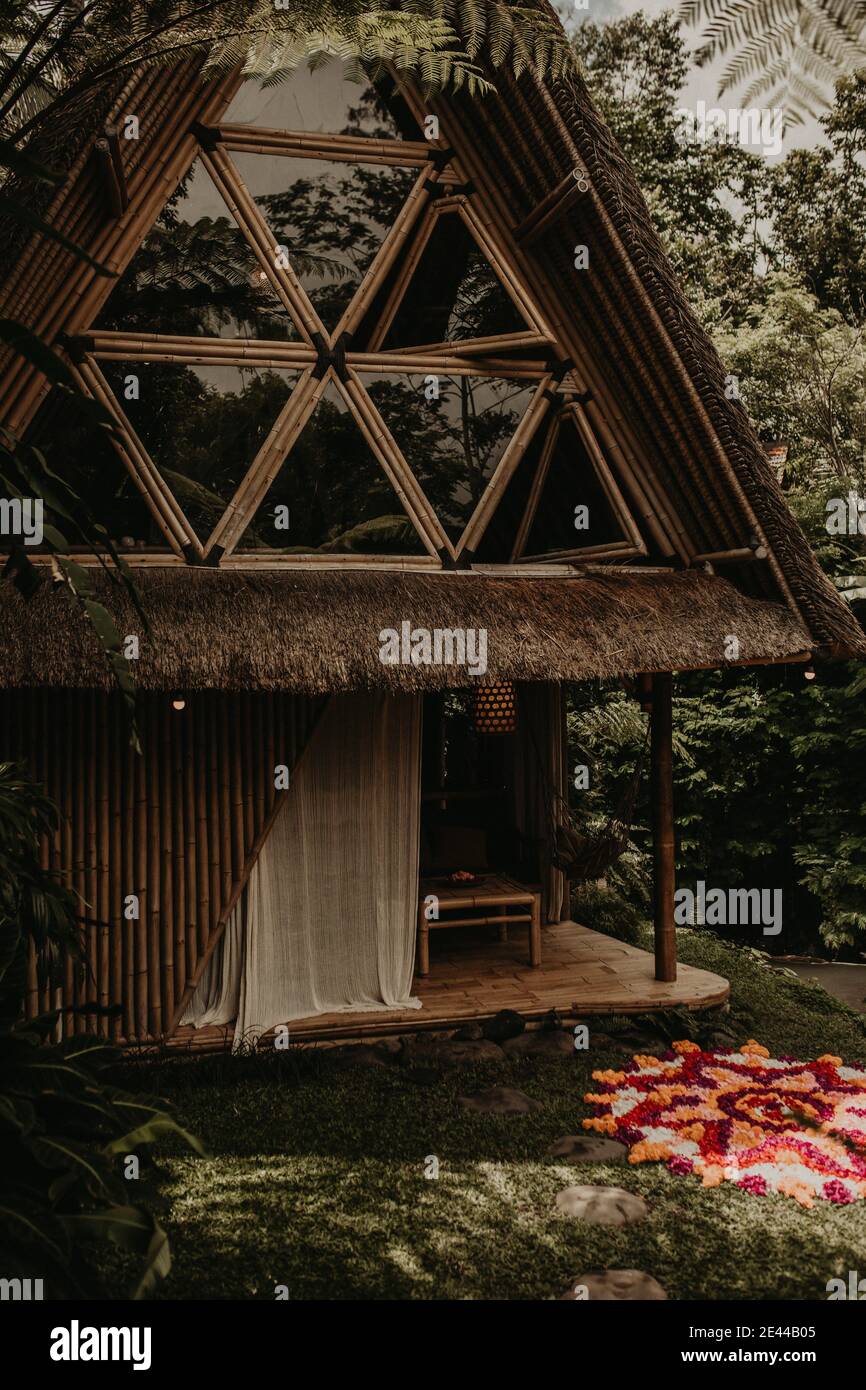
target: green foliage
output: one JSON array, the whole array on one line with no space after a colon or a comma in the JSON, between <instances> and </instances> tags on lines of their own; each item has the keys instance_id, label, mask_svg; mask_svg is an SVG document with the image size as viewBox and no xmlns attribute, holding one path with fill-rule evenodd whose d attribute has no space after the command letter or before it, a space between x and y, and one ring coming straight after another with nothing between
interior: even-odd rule
<instances>
[{"instance_id":1,"label":"green foliage","mask_svg":"<svg viewBox=\"0 0 866 1390\"><path fill-rule=\"evenodd\" d=\"M599 884L585 883L574 888L571 895L571 917L582 925L633 945L641 945L643 917L639 909L613 889Z\"/></svg>"},{"instance_id":2,"label":"green foliage","mask_svg":"<svg viewBox=\"0 0 866 1390\"><path fill-rule=\"evenodd\" d=\"M171 1268L167 1236L142 1201L130 1202L123 1162L170 1134L201 1153L200 1143L178 1126L165 1104L111 1085L105 1074L118 1061L114 1050L98 1040L79 1036L58 1044L50 1042L58 1018L54 1012L23 1023L20 1016L25 994L28 950L34 945L43 983L53 984L65 950L81 960L74 920L75 898L39 866L39 838L56 827L56 813L43 796L6 764L0 767L0 1234L5 1276L43 1278L46 1298L105 1296L92 1246L107 1241L137 1257L133 1297L145 1296Z\"/></svg>"},{"instance_id":3,"label":"green foliage","mask_svg":"<svg viewBox=\"0 0 866 1390\"><path fill-rule=\"evenodd\" d=\"M718 80L720 96L746 85L739 99L742 106L760 104L783 109L788 123L800 124L806 115L816 115L827 103L827 93L837 79L866 62L866 5L863 0L747 0L681 0L678 19L691 26L704 19L703 45L696 56L699 64L709 64L725 53L731 55Z\"/></svg>"}]
</instances>

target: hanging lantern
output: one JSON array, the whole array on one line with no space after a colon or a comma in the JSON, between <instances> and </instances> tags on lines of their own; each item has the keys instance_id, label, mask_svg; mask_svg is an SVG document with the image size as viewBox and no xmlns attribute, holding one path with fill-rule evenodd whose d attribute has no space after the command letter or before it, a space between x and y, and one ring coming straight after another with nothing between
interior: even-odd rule
<instances>
[{"instance_id":1,"label":"hanging lantern","mask_svg":"<svg viewBox=\"0 0 866 1390\"><path fill-rule=\"evenodd\" d=\"M475 693L474 708L474 723L477 732L490 735L500 735L513 734L517 727L517 708L516 691L513 681L503 680L480 686Z\"/></svg>"}]
</instances>

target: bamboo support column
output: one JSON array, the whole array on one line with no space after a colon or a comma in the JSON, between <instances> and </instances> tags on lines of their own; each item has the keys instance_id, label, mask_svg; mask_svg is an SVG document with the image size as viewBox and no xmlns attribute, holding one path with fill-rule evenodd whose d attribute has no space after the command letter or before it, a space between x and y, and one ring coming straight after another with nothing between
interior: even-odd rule
<instances>
[{"instance_id":1,"label":"bamboo support column","mask_svg":"<svg viewBox=\"0 0 866 1390\"><path fill-rule=\"evenodd\" d=\"M672 673L655 673L652 678L651 752L651 786L654 864L654 912L655 976L658 981L673 982L677 977L674 911L675 873L675 850L673 804L672 729Z\"/></svg>"}]
</instances>

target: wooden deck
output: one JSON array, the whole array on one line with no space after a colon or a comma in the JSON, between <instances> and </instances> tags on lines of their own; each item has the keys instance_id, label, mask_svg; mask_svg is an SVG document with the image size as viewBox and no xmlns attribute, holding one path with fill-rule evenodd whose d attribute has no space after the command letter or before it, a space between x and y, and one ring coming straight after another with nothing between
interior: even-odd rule
<instances>
[{"instance_id":1,"label":"wooden deck","mask_svg":"<svg viewBox=\"0 0 866 1390\"><path fill-rule=\"evenodd\" d=\"M291 1022L290 1037L296 1041L362 1037L453 1025L490 1017L502 1009L512 1009L528 1019L538 1019L554 1009L567 1018L602 1013L631 1013L681 1006L700 1008L720 1004L728 998L730 984L719 975L680 964L676 983L659 983L653 977L654 963L651 954L569 921L542 928L542 965L534 969L528 965L526 930L511 929L508 942L499 942L493 930L434 932L430 938L431 969L429 977L414 981L413 992L423 1001L421 1010L396 1010L378 1013L332 1013ZM210 1049L225 1046L230 1030L179 1028L171 1045Z\"/></svg>"}]
</instances>

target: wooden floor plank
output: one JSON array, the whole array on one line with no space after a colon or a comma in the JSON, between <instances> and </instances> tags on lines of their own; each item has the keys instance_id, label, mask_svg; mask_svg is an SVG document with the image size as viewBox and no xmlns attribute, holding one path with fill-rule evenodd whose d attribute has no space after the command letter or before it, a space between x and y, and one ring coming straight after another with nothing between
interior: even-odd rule
<instances>
[{"instance_id":1,"label":"wooden floor plank","mask_svg":"<svg viewBox=\"0 0 866 1390\"><path fill-rule=\"evenodd\" d=\"M431 933L431 975L413 982L413 994L422 1000L422 1009L320 1015L290 1022L290 1037L296 1041L349 1039L456 1024L471 1018L484 1019L507 1007L532 1020L554 1010L567 1017L611 1012L625 1013L678 1006L707 1007L724 1002L729 995L729 983L717 974L680 965L676 983L656 982L652 955L569 921L543 928L541 966L532 970L527 964L525 933L510 932L508 942L491 941L489 932ZM180 1028L169 1047L203 1049L223 1047L232 1030L223 1028L187 1029Z\"/></svg>"}]
</instances>

